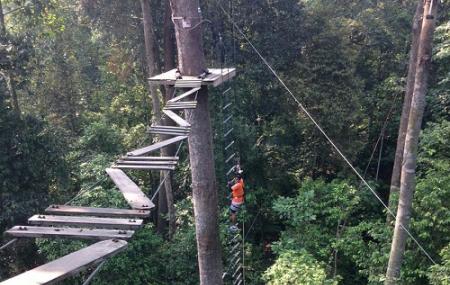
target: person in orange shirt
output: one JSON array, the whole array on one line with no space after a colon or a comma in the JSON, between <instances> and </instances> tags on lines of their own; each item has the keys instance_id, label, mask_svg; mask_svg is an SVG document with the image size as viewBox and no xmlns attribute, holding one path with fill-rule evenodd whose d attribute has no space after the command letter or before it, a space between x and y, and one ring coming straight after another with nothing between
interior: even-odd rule
<instances>
[{"instance_id":1,"label":"person in orange shirt","mask_svg":"<svg viewBox=\"0 0 450 285\"><path fill-rule=\"evenodd\" d=\"M230 214L230 220L232 224L232 226L235 226L237 221L237 213L244 202L244 181L242 177L243 170L239 170L236 175L236 178L229 182L228 183L229 188L230 186L231 193L232 199L231 197Z\"/></svg>"}]
</instances>

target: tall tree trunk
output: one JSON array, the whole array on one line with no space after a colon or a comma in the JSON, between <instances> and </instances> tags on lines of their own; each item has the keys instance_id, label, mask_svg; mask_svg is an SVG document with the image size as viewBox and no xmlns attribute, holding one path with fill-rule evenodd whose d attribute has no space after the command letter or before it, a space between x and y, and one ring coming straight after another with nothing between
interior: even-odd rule
<instances>
[{"instance_id":1,"label":"tall tree trunk","mask_svg":"<svg viewBox=\"0 0 450 285\"><path fill-rule=\"evenodd\" d=\"M415 172L417 161L417 149L425 105L425 97L427 92L429 72L432 54L432 46L438 0L426 0L424 7L422 29L420 37L416 71L416 76L412 101L405 142L401 176L401 180L400 193L395 226L388 266L386 276L385 284L396 284L400 275L400 271L406 244L407 234L402 225L407 229L409 226L414 191L415 189ZM432 8L430 16L430 4Z\"/></svg>"},{"instance_id":2,"label":"tall tree trunk","mask_svg":"<svg viewBox=\"0 0 450 285\"><path fill-rule=\"evenodd\" d=\"M155 75L160 71L159 65L156 56L156 40L153 28L153 18L151 12L150 0L140 0L143 18L144 35L147 66L147 73L148 77ZM171 179L166 179L158 194L157 230L162 235L167 227L167 223L164 217L168 212L167 194L166 193L167 185L171 183ZM149 84L149 89L152 102L152 109L153 113L152 120L152 124L157 125L161 124L161 118L160 99L158 93L157 86ZM160 184L164 179L166 173L165 171L160 171ZM161 156L165 155L164 149L161 152ZM171 184L169 188L171 191Z\"/></svg>"},{"instance_id":3,"label":"tall tree trunk","mask_svg":"<svg viewBox=\"0 0 450 285\"><path fill-rule=\"evenodd\" d=\"M164 14L163 34L164 54L164 67L165 71L172 70L175 66L175 52L174 48L175 40L175 36L171 20L171 10L169 1L165 1ZM171 176L171 172L166 172L168 176L164 183L168 212L169 232L169 239L172 238L176 230L176 212L174 204L173 192ZM176 152L176 148L174 144L162 149L162 156L174 156ZM164 103L171 99L174 88L170 86L166 85L163 99ZM170 118L166 117L165 116L162 120L164 125L176 125Z\"/></svg>"},{"instance_id":4,"label":"tall tree trunk","mask_svg":"<svg viewBox=\"0 0 450 285\"><path fill-rule=\"evenodd\" d=\"M400 187L401 167L403 159L403 154L405 142L406 132L410 110L411 103L413 95L416 71L416 63L419 44L419 40L422 26L423 6L423 0L418 0L412 27L412 39L409 59L407 80L403 105L399 129L395 154L394 164L392 172L390 189L389 200L389 208L395 212L396 204ZM387 217L387 222L392 223L392 216L388 214Z\"/></svg>"},{"instance_id":5,"label":"tall tree trunk","mask_svg":"<svg viewBox=\"0 0 450 285\"><path fill-rule=\"evenodd\" d=\"M156 75L158 71L158 66L156 60L155 49L156 51L155 45L156 41L155 36L153 29L153 20L151 12L150 4L150 0L141 0L141 5L143 17L144 35L145 45L145 49L147 64L147 72L149 77ZM153 116L152 120L154 124L159 124L161 119L160 101L158 96L157 89L155 85L149 85L150 94L152 99L152 104Z\"/></svg>"},{"instance_id":6,"label":"tall tree trunk","mask_svg":"<svg viewBox=\"0 0 450 285\"><path fill-rule=\"evenodd\" d=\"M13 74L9 71L7 71L3 74L5 78L7 86L8 92L11 98L12 106L17 116L20 117L20 113L21 113L19 104L17 96L14 78ZM0 38L2 37L6 37L7 32L4 17L3 11L2 4L1 0L0 1Z\"/></svg>"},{"instance_id":7,"label":"tall tree trunk","mask_svg":"<svg viewBox=\"0 0 450 285\"><path fill-rule=\"evenodd\" d=\"M200 284L207 285L223 284L221 276L223 272L218 224L218 198L215 173L210 116L208 108L208 89L204 86L200 91L197 98L198 104L196 109L188 112L192 126L189 138L190 161L192 180L193 199L195 220L197 245L200 280ZM205 61L202 43L202 27L200 23L199 0L171 0L172 15L175 25L175 31L178 49L178 63L182 75L199 75L203 70Z\"/></svg>"}]
</instances>

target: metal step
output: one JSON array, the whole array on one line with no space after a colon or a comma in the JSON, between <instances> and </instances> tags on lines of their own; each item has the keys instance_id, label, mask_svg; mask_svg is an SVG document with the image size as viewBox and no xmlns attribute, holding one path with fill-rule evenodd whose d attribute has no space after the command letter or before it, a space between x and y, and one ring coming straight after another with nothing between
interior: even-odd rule
<instances>
[{"instance_id":1,"label":"metal step","mask_svg":"<svg viewBox=\"0 0 450 285\"><path fill-rule=\"evenodd\" d=\"M28 223L33 225L48 226L68 226L72 227L103 228L114 229L137 230L143 226L143 220L139 219L129 219L96 217L76 216L68 216L46 215L35 215L28 219Z\"/></svg>"},{"instance_id":2,"label":"metal step","mask_svg":"<svg viewBox=\"0 0 450 285\"><path fill-rule=\"evenodd\" d=\"M134 231L121 230L101 229L75 228L48 227L28 226L16 226L4 232L7 234L14 237L33 238L60 238L83 239L94 239L98 240L115 239L129 239L134 235Z\"/></svg>"},{"instance_id":3,"label":"metal step","mask_svg":"<svg viewBox=\"0 0 450 285\"><path fill-rule=\"evenodd\" d=\"M46 213L53 214L73 215L84 216L114 217L127 218L145 218L150 216L150 211L146 210L117 209L113 208L104 208L84 207L61 205L50 205L45 211Z\"/></svg>"},{"instance_id":4,"label":"metal step","mask_svg":"<svg viewBox=\"0 0 450 285\"><path fill-rule=\"evenodd\" d=\"M66 278L74 275L90 267L98 264L110 257L111 257L127 248L127 242L123 240L104 240L106 241L101 241L57 259L16 276L0 283L2 285L19 285L23 284L30 285L45 285L54 284Z\"/></svg>"}]
</instances>

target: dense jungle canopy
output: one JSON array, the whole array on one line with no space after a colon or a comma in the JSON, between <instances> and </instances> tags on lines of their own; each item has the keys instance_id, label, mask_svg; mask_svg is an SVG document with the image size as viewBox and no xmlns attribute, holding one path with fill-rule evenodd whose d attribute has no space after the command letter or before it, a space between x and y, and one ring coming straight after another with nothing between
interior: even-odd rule
<instances>
[{"instance_id":1,"label":"dense jungle canopy","mask_svg":"<svg viewBox=\"0 0 450 285\"><path fill-rule=\"evenodd\" d=\"M237 74L230 84L236 104L233 120L238 152L244 173L246 195L244 207L237 218L246 229L245 256L245 284L383 284L390 253L394 224L383 207L327 142L233 26L217 4L225 5L236 23L285 81L331 138L387 204L407 78L413 18L418 0L312 0L208 1L200 0L201 14L207 22L203 23L203 46L207 67L236 67ZM128 150L153 141L145 132L154 119L155 97L162 106L167 89L160 87L152 97L146 79L149 75L144 38L142 2L148 2L153 23L154 74L165 72L176 55L175 39L171 27L169 4L162 0L1 0L0 37L0 233L18 224L26 224L27 219L52 204L63 204L75 197L72 204L96 207L129 207L103 170ZM419 142L416 184L409 230L437 264L432 263L411 239L407 240L399 284L450 285L450 7L447 0L440 4L437 17L425 110ZM90 284L199 284L199 275L188 148L185 144L180 151L180 163L172 178L176 231L168 233L167 210L159 209L129 243L128 249L105 263ZM0 281L81 248L90 242L46 239L25 239L0 252ZM225 267L229 249L226 243L229 204L224 162L223 121L227 114L222 110L224 85L209 90L218 196L220 236ZM161 182L159 172L129 171L130 176L150 196ZM81 284L89 272L65 280L62 284ZM0 245L9 240L0 236Z\"/></svg>"}]
</instances>

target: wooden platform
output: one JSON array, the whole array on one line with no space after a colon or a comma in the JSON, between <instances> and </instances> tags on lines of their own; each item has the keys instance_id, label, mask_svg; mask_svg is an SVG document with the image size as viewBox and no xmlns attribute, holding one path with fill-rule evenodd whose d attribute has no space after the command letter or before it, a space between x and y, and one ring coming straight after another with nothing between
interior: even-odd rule
<instances>
[{"instance_id":1,"label":"wooden platform","mask_svg":"<svg viewBox=\"0 0 450 285\"><path fill-rule=\"evenodd\" d=\"M178 136L170 139L159 142L146 147L135 150L127 153L128 156L138 156L157 150L169 145L188 138L186 137L188 136Z\"/></svg>"},{"instance_id":2,"label":"wooden platform","mask_svg":"<svg viewBox=\"0 0 450 285\"><path fill-rule=\"evenodd\" d=\"M123 240L104 240L106 241L101 241L48 263L23 273L5 281L0 283L2 285L43 285L54 284L59 281L70 276L72 276L87 268L100 263L106 259L126 249L127 245L127 242Z\"/></svg>"},{"instance_id":3,"label":"wooden platform","mask_svg":"<svg viewBox=\"0 0 450 285\"><path fill-rule=\"evenodd\" d=\"M35 215L28 219L28 223L33 225L50 226L63 226L95 228L121 229L130 230L136 230L142 227L143 223L143 220L139 219L106 218L102 217L70 216L46 215Z\"/></svg>"},{"instance_id":4,"label":"wooden platform","mask_svg":"<svg viewBox=\"0 0 450 285\"><path fill-rule=\"evenodd\" d=\"M72 228L45 227L31 226L16 226L4 232L8 235L13 237L34 238L61 238L84 239L104 240L109 239L123 239L127 240L131 238L135 231L103 229Z\"/></svg>"},{"instance_id":5,"label":"wooden platform","mask_svg":"<svg viewBox=\"0 0 450 285\"><path fill-rule=\"evenodd\" d=\"M150 209L156 206L151 202L151 201L140 189L121 169L108 168L106 171L115 184L119 189L130 206L134 209Z\"/></svg>"},{"instance_id":6,"label":"wooden platform","mask_svg":"<svg viewBox=\"0 0 450 285\"><path fill-rule=\"evenodd\" d=\"M127 218L145 218L150 216L150 211L146 210L117 209L115 208L104 208L84 207L61 205L50 205L45 211L46 213L53 214L73 215L84 216L112 217Z\"/></svg>"},{"instance_id":7,"label":"wooden platform","mask_svg":"<svg viewBox=\"0 0 450 285\"><path fill-rule=\"evenodd\" d=\"M209 72L212 74L207 75L202 81L201 85L211 85L215 87L232 78L236 75L236 68L222 68L224 69L216 68L209 68ZM154 76L148 79L150 84L159 85L163 84L164 85L175 85L176 82L190 81L195 80L200 80L195 76L183 76L182 74L182 79L177 80L175 75L176 69L174 69L164 73Z\"/></svg>"}]
</instances>

